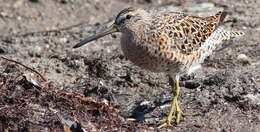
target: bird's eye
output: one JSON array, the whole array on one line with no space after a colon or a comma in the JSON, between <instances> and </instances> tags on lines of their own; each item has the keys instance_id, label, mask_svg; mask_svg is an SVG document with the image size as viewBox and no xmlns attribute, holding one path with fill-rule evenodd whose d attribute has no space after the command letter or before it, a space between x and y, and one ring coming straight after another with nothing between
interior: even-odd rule
<instances>
[{"instance_id":1,"label":"bird's eye","mask_svg":"<svg viewBox=\"0 0 260 132\"><path fill-rule=\"evenodd\" d=\"M127 15L126 18L126 19L130 19L132 16L131 15Z\"/></svg>"}]
</instances>

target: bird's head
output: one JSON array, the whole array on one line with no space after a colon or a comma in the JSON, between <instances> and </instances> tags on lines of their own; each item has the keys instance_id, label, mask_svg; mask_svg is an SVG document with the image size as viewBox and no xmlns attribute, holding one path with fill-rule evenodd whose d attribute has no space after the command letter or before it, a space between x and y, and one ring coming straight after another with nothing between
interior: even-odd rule
<instances>
[{"instance_id":1,"label":"bird's head","mask_svg":"<svg viewBox=\"0 0 260 132\"><path fill-rule=\"evenodd\" d=\"M120 32L125 32L137 30L139 29L146 24L149 18L149 17L148 13L144 10L142 9L134 8L130 7L123 10L118 14L115 20L114 24Z\"/></svg>"},{"instance_id":2,"label":"bird's head","mask_svg":"<svg viewBox=\"0 0 260 132\"><path fill-rule=\"evenodd\" d=\"M128 33L134 31L140 31L141 33L140 29L144 27L144 24L148 21L149 17L148 13L144 10L130 7L123 10L117 15L115 20L113 24L109 27L101 32L98 33L85 39L79 43L74 46L73 48L77 48L82 46L92 41L107 35L112 33L117 32Z\"/></svg>"}]
</instances>

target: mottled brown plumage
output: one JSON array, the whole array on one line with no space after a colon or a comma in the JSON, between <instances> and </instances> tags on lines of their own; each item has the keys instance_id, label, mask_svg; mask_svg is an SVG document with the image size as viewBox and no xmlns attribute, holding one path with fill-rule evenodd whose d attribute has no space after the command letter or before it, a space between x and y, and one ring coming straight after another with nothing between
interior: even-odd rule
<instances>
[{"instance_id":1,"label":"mottled brown plumage","mask_svg":"<svg viewBox=\"0 0 260 132\"><path fill-rule=\"evenodd\" d=\"M226 12L220 12L213 16L203 18L203 17L190 16L184 13L176 12L165 12L147 11L142 9L128 8L123 10L118 14L114 23L110 28L100 33L86 39L74 46L75 49L93 40L114 32L122 32L121 43L121 47L125 56L136 65L146 70L154 72L165 72L170 75L171 79L175 77L176 87L171 82L171 84L176 90L175 96L174 96L170 112L164 124L159 127L170 126L173 119L177 124L180 120L180 117L187 114L183 113L178 105L179 87L179 75L186 73L190 74L199 68L201 63L204 61L205 57L209 56L219 46L223 40L227 40L231 38L243 35L242 32L225 31L223 27L222 29L221 24L226 16Z\"/></svg>"}]
</instances>

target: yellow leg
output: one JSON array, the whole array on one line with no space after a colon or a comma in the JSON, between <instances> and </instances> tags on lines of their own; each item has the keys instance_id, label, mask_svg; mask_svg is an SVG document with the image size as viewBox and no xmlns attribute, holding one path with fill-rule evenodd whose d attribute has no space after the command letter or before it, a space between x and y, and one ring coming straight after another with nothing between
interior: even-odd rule
<instances>
[{"instance_id":1,"label":"yellow leg","mask_svg":"<svg viewBox=\"0 0 260 132\"><path fill-rule=\"evenodd\" d=\"M163 124L158 127L159 128L164 127L171 126L171 122L179 123L182 116L196 115L194 114L190 114L182 112L182 111L179 105L178 100L180 90L179 81L179 75L176 75L176 80L175 78L176 84L176 86L173 85L175 84L170 82L171 86L174 90L175 87L175 94L173 98L170 111L166 119L165 119Z\"/></svg>"}]
</instances>

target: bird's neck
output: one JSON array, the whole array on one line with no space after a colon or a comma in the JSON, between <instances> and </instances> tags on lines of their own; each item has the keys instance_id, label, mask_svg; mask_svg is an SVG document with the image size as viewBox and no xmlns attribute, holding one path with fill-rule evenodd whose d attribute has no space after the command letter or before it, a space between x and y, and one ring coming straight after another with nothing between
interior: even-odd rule
<instances>
[{"instance_id":1,"label":"bird's neck","mask_svg":"<svg viewBox=\"0 0 260 132\"><path fill-rule=\"evenodd\" d=\"M130 35L131 34L134 38L139 39L140 39L144 38L146 33L149 29L150 23L144 21L144 22L136 24L135 25L131 27L131 29L127 31Z\"/></svg>"}]
</instances>

